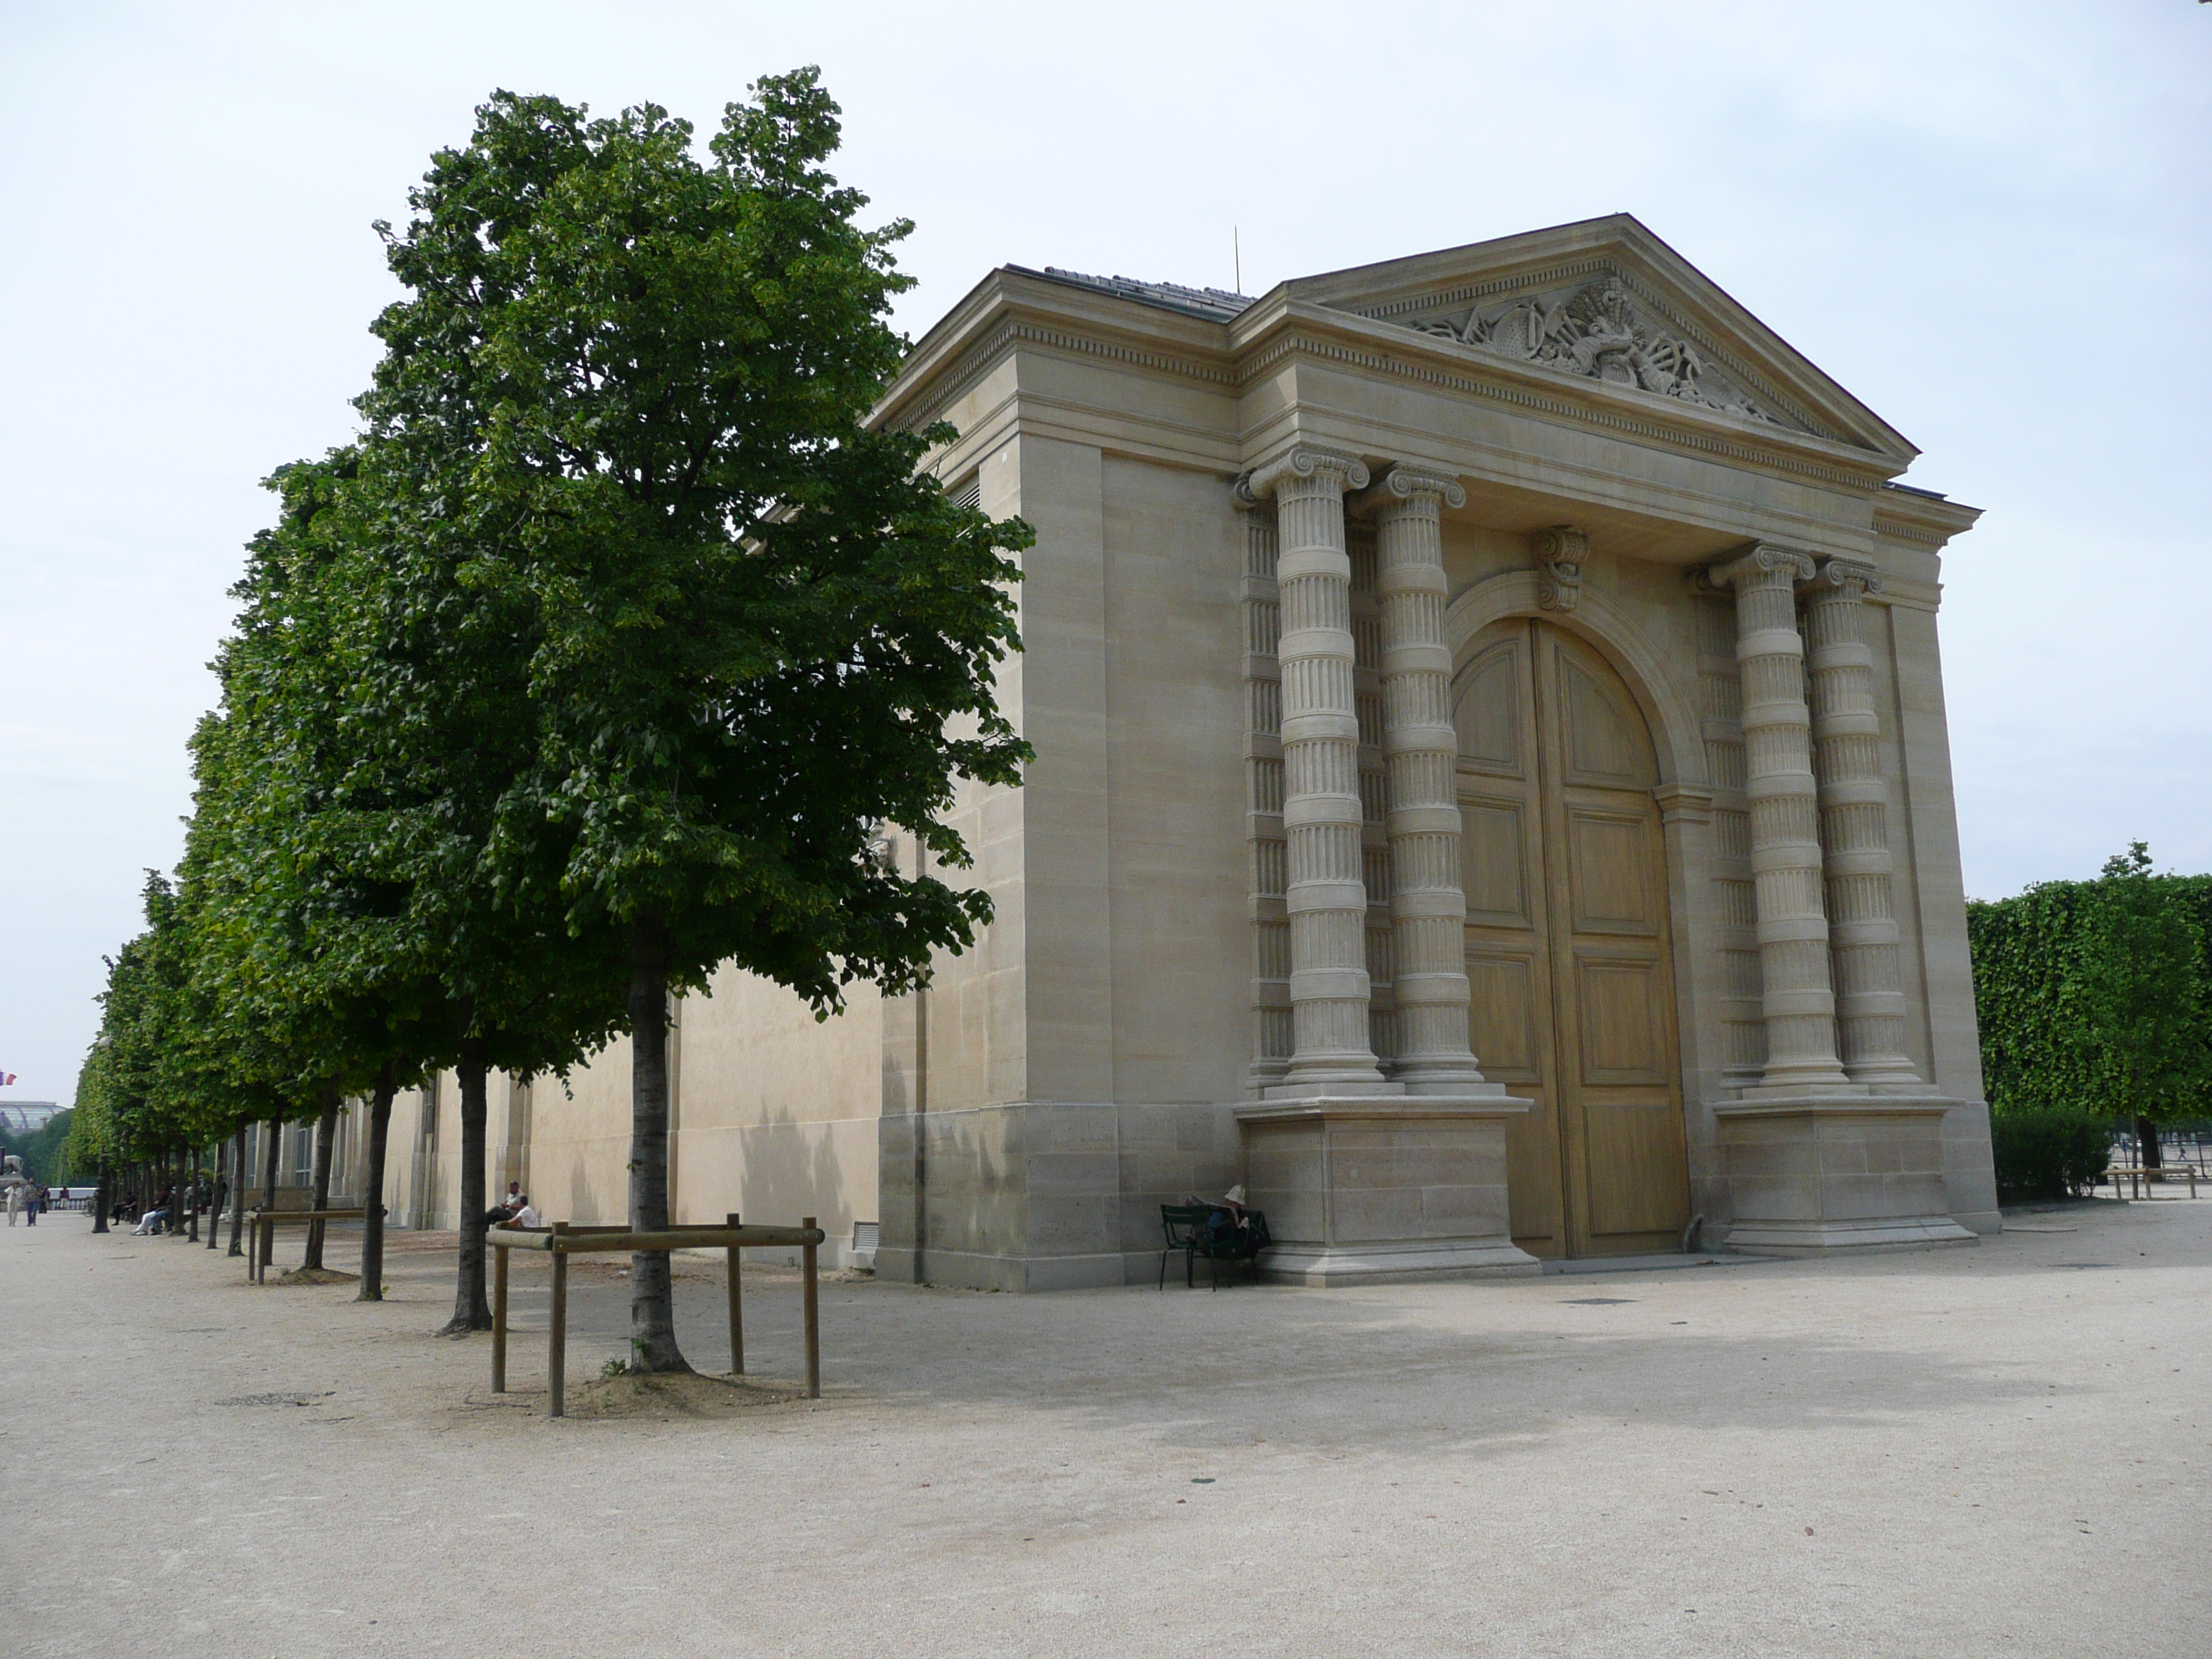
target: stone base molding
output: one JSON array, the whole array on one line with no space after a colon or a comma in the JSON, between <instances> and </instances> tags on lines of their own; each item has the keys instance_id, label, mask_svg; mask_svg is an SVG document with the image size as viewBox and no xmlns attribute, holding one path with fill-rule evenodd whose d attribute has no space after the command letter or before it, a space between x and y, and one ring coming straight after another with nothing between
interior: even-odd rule
<instances>
[{"instance_id":1,"label":"stone base molding","mask_svg":"<svg viewBox=\"0 0 2212 1659\"><path fill-rule=\"evenodd\" d=\"M1427 1243L1334 1245L1308 1243L1277 1244L1261 1257L1260 1274L1266 1282L1314 1288L1426 1280L1534 1277L1541 1273L1541 1263L1506 1240L1470 1239Z\"/></svg>"},{"instance_id":2,"label":"stone base molding","mask_svg":"<svg viewBox=\"0 0 2212 1659\"><path fill-rule=\"evenodd\" d=\"M1942 1138L1943 1116L1960 1102L1935 1095L1850 1098L1822 1094L1723 1105L1715 1109L1723 1165L1730 1184L1735 1215L1724 1241L1730 1250L1758 1254L1812 1255L1871 1249L1972 1243L1977 1237L1947 1213Z\"/></svg>"},{"instance_id":3,"label":"stone base molding","mask_svg":"<svg viewBox=\"0 0 2212 1659\"><path fill-rule=\"evenodd\" d=\"M1726 1249L1740 1255L1780 1256L1817 1256L1856 1251L1911 1249L1970 1244L1978 1242L1978 1235L1943 1214L1922 1217L1860 1222L1741 1224L1729 1230Z\"/></svg>"},{"instance_id":4,"label":"stone base molding","mask_svg":"<svg viewBox=\"0 0 2212 1659\"><path fill-rule=\"evenodd\" d=\"M1507 1127L1532 1105L1496 1090L1458 1097L1348 1095L1242 1106L1235 1111L1244 1139L1249 1201L1266 1212L1276 1245L1261 1258L1260 1273L1269 1280L1313 1285L1536 1273L1540 1265L1511 1241L1507 1189Z\"/></svg>"}]
</instances>

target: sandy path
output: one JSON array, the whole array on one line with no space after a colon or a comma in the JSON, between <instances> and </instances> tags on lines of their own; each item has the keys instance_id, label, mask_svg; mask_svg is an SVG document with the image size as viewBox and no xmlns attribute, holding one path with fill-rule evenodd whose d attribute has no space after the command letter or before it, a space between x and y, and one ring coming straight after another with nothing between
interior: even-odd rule
<instances>
[{"instance_id":1,"label":"sandy path","mask_svg":"<svg viewBox=\"0 0 2212 1659\"><path fill-rule=\"evenodd\" d=\"M11 1386L0 1413L0 1654L28 1656L185 1648L234 1656L400 1655L2198 1655L2211 1652L2212 1200L2071 1208L1972 1249L1866 1259L1341 1291L1139 1290L1017 1298L851 1282L823 1287L825 1398L713 1420L543 1420L544 1264L517 1265L516 1396L488 1394L488 1343L430 1339L450 1305L450 1258L397 1234L384 1307L352 1304L352 1286L248 1288L240 1262L181 1243L92 1235L77 1217L0 1232L0 1289ZM797 1375L797 1289L789 1275L748 1273L748 1348L757 1372ZM583 1276L574 1297L572 1377L621 1352L628 1287L606 1267ZM685 1346L702 1368L725 1352L718 1272L678 1282Z\"/></svg>"}]
</instances>

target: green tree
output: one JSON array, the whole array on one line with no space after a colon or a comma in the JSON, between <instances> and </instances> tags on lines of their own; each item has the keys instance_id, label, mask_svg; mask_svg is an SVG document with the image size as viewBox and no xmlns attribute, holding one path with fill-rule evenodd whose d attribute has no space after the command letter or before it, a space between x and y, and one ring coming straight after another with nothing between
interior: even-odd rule
<instances>
[{"instance_id":1,"label":"green tree","mask_svg":"<svg viewBox=\"0 0 2212 1659\"><path fill-rule=\"evenodd\" d=\"M866 417L904 348L884 319L904 286L890 252L908 226L858 227L865 200L821 167L838 143L837 109L810 70L758 82L699 155L689 125L648 104L599 121L553 99L498 94L480 108L471 143L436 155L404 234L388 230L391 268L410 292L374 325L387 350L362 401L392 546L444 550L451 603L424 612L441 639L465 617L497 615L499 643L524 677L532 740L520 763L482 779L497 795L479 866L519 915L555 917L586 961L620 960L632 1066L631 1225L667 1224L665 1028L669 997L728 961L791 987L826 1014L856 978L897 993L925 981L932 951L961 950L991 913L987 896L887 868L870 850L883 822L908 829L944 869L967 866L967 848L941 822L957 777L1012 784L1027 752L993 702L994 665L1018 645L1011 589L1028 530L953 504L921 464L951 432L872 430ZM682 1369L665 1253L635 1260L631 1345L637 1370ZM399 702L429 708L447 695L432 676L394 690Z\"/></svg>"},{"instance_id":2,"label":"green tree","mask_svg":"<svg viewBox=\"0 0 2212 1659\"><path fill-rule=\"evenodd\" d=\"M79 1167L73 1155L70 1139L72 1109L64 1108L29 1134L11 1137L0 1144L0 1151L21 1156L26 1176L50 1186L82 1183L91 1172Z\"/></svg>"},{"instance_id":3,"label":"green tree","mask_svg":"<svg viewBox=\"0 0 2212 1659\"><path fill-rule=\"evenodd\" d=\"M362 1299L380 1298L383 1170L392 1101L397 1090L450 1064L459 1071L463 1112L460 1236L452 1332L488 1328L482 1220L486 1071L494 1065L524 1076L566 1066L607 1033L617 977L578 978L584 955L504 901L484 877L483 846L499 783L530 739L526 697L506 618L454 581L449 547L392 534L405 486L356 449L283 469L269 481L282 502L276 524L251 544L237 629L219 660L223 701L194 739L200 790L188 851L223 948L210 954L238 1053L259 1042L256 1074L285 1077L322 1098L315 1162L316 1202L326 1196L333 1099L365 1095L369 1106Z\"/></svg>"},{"instance_id":4,"label":"green tree","mask_svg":"<svg viewBox=\"0 0 2212 1659\"><path fill-rule=\"evenodd\" d=\"M124 1163L155 1166L166 1173L153 1179L182 1185L189 1177L183 1165L213 1137L209 1126L222 1120L228 1091L218 1050L210 1044L191 996L193 937L175 884L150 871L143 890L147 928L109 960L100 1030L80 1082L72 1127L73 1156L96 1165Z\"/></svg>"},{"instance_id":5,"label":"green tree","mask_svg":"<svg viewBox=\"0 0 2212 1659\"><path fill-rule=\"evenodd\" d=\"M2212 918L2212 878L2154 875L2143 842L2107 862L2096 881L2039 883L2014 898L1969 904L1969 923L1985 1085L1996 1113L2073 1110L2129 1124L2146 1164L2158 1162L2157 1125L2212 1111L2212 958L2205 931Z\"/></svg>"},{"instance_id":6,"label":"green tree","mask_svg":"<svg viewBox=\"0 0 2212 1659\"><path fill-rule=\"evenodd\" d=\"M2103 866L2100 902L2091 912L2083 981L2081 1042L2093 1056L2093 1107L2132 1121L2142 1164L2160 1164L2159 1124L2202 1115L2212 1096L2212 988L2205 971L2205 942L2195 917L2172 879L2154 875L2146 844L2139 840Z\"/></svg>"}]
</instances>

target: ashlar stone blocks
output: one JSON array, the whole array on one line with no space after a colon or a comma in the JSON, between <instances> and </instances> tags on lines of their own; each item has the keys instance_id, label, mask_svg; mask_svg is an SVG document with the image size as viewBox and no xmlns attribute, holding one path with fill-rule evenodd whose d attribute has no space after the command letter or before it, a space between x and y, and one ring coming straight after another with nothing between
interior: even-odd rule
<instances>
[{"instance_id":1,"label":"ashlar stone blocks","mask_svg":"<svg viewBox=\"0 0 2212 1659\"><path fill-rule=\"evenodd\" d=\"M1943 1119L1956 1101L1880 1097L1855 1100L1828 1097L1792 1103L1765 1101L1722 1105L1715 1109L1735 1217L1726 1238L1729 1249L1758 1254L1819 1255L1843 1249L1972 1242L1975 1237L1947 1213Z\"/></svg>"},{"instance_id":2,"label":"ashlar stone blocks","mask_svg":"<svg viewBox=\"0 0 2212 1659\"><path fill-rule=\"evenodd\" d=\"M1528 1109L1528 1102L1497 1098L1392 1097L1361 1096L1271 1102L1237 1110L1244 1133L1249 1200L1267 1213L1276 1246L1261 1259L1262 1275L1277 1282L1321 1285L1538 1272L1539 1263L1511 1243L1507 1187L1507 1125Z\"/></svg>"}]
</instances>

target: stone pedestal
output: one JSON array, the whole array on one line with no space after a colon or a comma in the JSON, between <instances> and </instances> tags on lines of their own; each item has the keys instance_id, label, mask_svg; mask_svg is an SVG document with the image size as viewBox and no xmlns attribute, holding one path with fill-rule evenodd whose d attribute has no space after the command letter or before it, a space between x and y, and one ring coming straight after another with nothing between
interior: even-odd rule
<instances>
[{"instance_id":1,"label":"stone pedestal","mask_svg":"<svg viewBox=\"0 0 2212 1659\"><path fill-rule=\"evenodd\" d=\"M1425 1279L1535 1273L1540 1264L1511 1243L1507 1191L1506 1126L1531 1105L1498 1091L1459 1096L1328 1095L1245 1105L1236 1111L1244 1139L1249 1201L1266 1212L1276 1245L1261 1258L1262 1276L1275 1281L1319 1286Z\"/></svg>"},{"instance_id":2,"label":"stone pedestal","mask_svg":"<svg viewBox=\"0 0 2212 1659\"><path fill-rule=\"evenodd\" d=\"M1929 1094L1919 1097L1808 1097L1749 1101L1716 1107L1721 1150L1733 1196L1735 1216L1725 1242L1731 1250L1773 1255L1817 1255L1849 1249L1974 1242L1975 1236L1947 1213L1942 1136L1943 1115L1958 1102Z\"/></svg>"}]
</instances>

